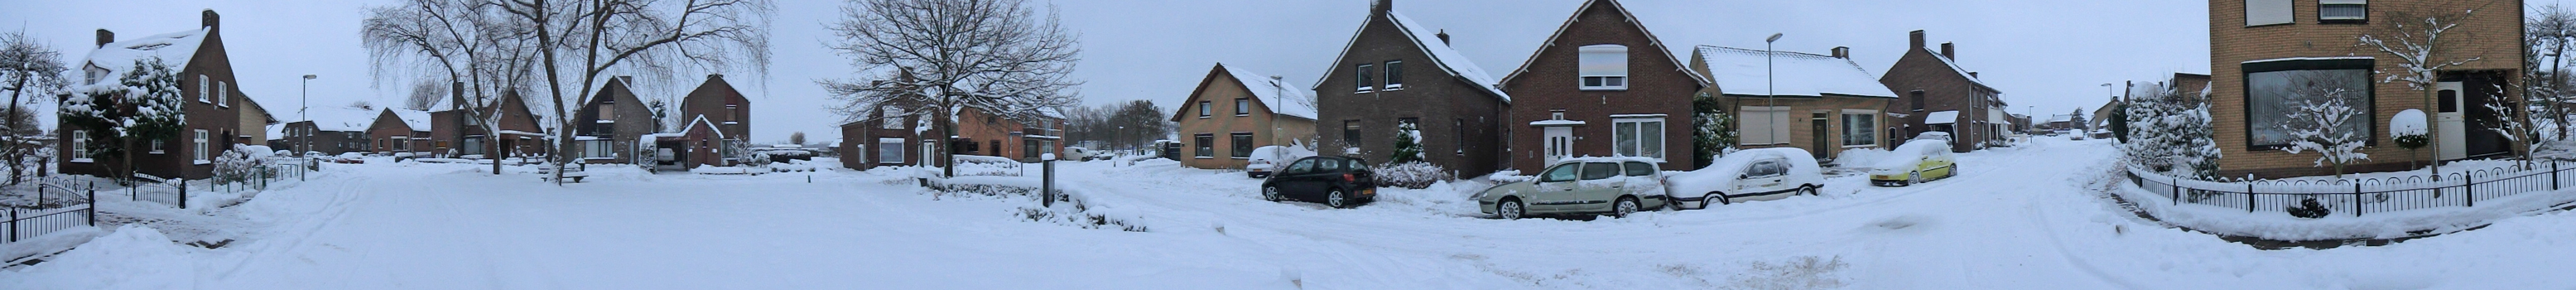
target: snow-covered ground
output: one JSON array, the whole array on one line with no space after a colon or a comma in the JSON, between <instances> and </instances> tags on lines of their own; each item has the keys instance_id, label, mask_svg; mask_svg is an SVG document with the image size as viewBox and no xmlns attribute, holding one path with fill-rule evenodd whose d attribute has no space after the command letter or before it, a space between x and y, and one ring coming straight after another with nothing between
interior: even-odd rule
<instances>
[{"instance_id":1,"label":"snow-covered ground","mask_svg":"<svg viewBox=\"0 0 2576 290\"><path fill-rule=\"evenodd\" d=\"M1441 184L1425 190L1387 190L1380 202L1354 209L1261 201L1241 173L1179 168L1169 161L1072 163L1058 169L1066 187L1091 205L1151 228L1140 233L1029 221L1020 214L1036 202L1027 198L939 194L917 189L901 170L800 172L747 175L647 174L631 168L593 167L589 182L556 187L525 173L490 176L467 164L369 164L359 170L329 172L314 181L265 193L214 215L237 217L240 240L216 249L157 243L169 229L120 227L46 263L0 270L0 289L679 289L854 288L901 289L1670 289L1693 288L1824 289L2525 289L2567 287L2576 277L2555 273L2576 264L2576 214L2552 212L2502 220L2486 228L2376 247L2260 250L2207 235L2162 228L2101 197L2116 153L2104 140L2037 139L2030 144L1960 155L1962 176L1903 188L1874 188L1856 175L1830 178L1823 196L1727 205L1708 210L1648 212L1627 219L1482 219L1465 196L1483 184Z\"/></svg>"}]
</instances>

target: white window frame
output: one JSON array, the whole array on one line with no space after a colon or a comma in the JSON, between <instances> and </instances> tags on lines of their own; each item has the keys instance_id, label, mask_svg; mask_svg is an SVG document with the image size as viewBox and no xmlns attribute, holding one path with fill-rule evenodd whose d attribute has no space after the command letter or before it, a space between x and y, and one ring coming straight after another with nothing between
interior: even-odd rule
<instances>
[{"instance_id":1,"label":"white window frame","mask_svg":"<svg viewBox=\"0 0 2576 290\"><path fill-rule=\"evenodd\" d=\"M93 159L88 157L88 151L89 135L87 130L73 130L71 136L72 146L68 151L74 153L73 157L68 160L70 162L84 163L93 162Z\"/></svg>"},{"instance_id":2,"label":"white window frame","mask_svg":"<svg viewBox=\"0 0 2576 290\"><path fill-rule=\"evenodd\" d=\"M878 143L877 160L878 164L900 164L905 162L905 155L904 149L907 143L904 139L898 138L878 138Z\"/></svg>"},{"instance_id":3,"label":"white window frame","mask_svg":"<svg viewBox=\"0 0 2576 290\"><path fill-rule=\"evenodd\" d=\"M1578 48L1578 90L1626 90L1629 86L1629 48L1623 45L1609 44L1585 46Z\"/></svg>"},{"instance_id":4,"label":"white window frame","mask_svg":"<svg viewBox=\"0 0 2576 290\"><path fill-rule=\"evenodd\" d=\"M1866 144L1849 144L1848 140L1834 140L1844 148L1859 148L1880 146L1885 136L1876 136L1881 133L1879 127L1883 127L1886 120L1882 118L1878 111L1862 109L1843 109L1835 121L1840 122L1836 128L1847 138L1854 128L1850 121L1851 116L1859 116L1870 119L1871 123L1864 128L1856 128L1870 133L1872 138L1867 138L1870 142Z\"/></svg>"},{"instance_id":5,"label":"white window frame","mask_svg":"<svg viewBox=\"0 0 2576 290\"><path fill-rule=\"evenodd\" d=\"M210 102L211 81L209 77L202 74L198 76L196 85L198 90L197 101L204 103Z\"/></svg>"},{"instance_id":6,"label":"white window frame","mask_svg":"<svg viewBox=\"0 0 2576 290\"><path fill-rule=\"evenodd\" d=\"M1669 146L1663 146L1670 129L1666 117L1614 117L1612 121L1613 134L1610 143L1613 147L1611 151L1614 155L1627 156L1620 152L1626 150L1636 152L1641 156L1629 156L1647 158L1659 161L1664 161L1668 155ZM1622 124L1636 124L1626 129L1637 131L1626 134L1639 139L1632 142L1619 141L1621 135L1618 131ZM1647 134L1642 130L1651 125L1656 130L1655 134ZM1635 147L1629 148L1618 148L1623 144ZM1654 146L1654 150L1645 150L1650 144Z\"/></svg>"},{"instance_id":7,"label":"white window frame","mask_svg":"<svg viewBox=\"0 0 2576 290\"><path fill-rule=\"evenodd\" d=\"M2366 22L2369 18L2368 13L2369 9L2369 5L2366 0L2320 0L2318 8L2318 17L2321 22L2335 21ZM2361 16L2341 17L2335 17L2326 15L2327 7L2332 6L2344 6L2343 5L2360 6L2363 12Z\"/></svg>"},{"instance_id":8,"label":"white window frame","mask_svg":"<svg viewBox=\"0 0 2576 290\"><path fill-rule=\"evenodd\" d=\"M1384 72L1378 76L1384 84L1383 90L1388 91L1394 91L1403 89L1404 85L1403 81L1400 77L1402 76L1402 66L1403 62L1399 60L1386 61L1383 66Z\"/></svg>"},{"instance_id":9,"label":"white window frame","mask_svg":"<svg viewBox=\"0 0 2576 290\"><path fill-rule=\"evenodd\" d=\"M1358 65L1354 75L1357 85L1356 92L1363 93L1374 91L1378 80L1372 76L1373 70L1377 67L1372 63L1363 63Z\"/></svg>"},{"instance_id":10,"label":"white window frame","mask_svg":"<svg viewBox=\"0 0 2576 290\"><path fill-rule=\"evenodd\" d=\"M230 97L227 82L217 81L214 92L215 102L219 107L229 107L229 103L228 101Z\"/></svg>"},{"instance_id":11,"label":"white window frame","mask_svg":"<svg viewBox=\"0 0 2576 290\"><path fill-rule=\"evenodd\" d=\"M155 139L151 141L148 153L157 155L161 154L165 154L164 145L164 140L159 139Z\"/></svg>"},{"instance_id":12,"label":"white window frame","mask_svg":"<svg viewBox=\"0 0 2576 290\"><path fill-rule=\"evenodd\" d=\"M193 131L192 159L198 164L204 164L208 162L208 158L207 153L209 145L209 131L202 129L198 129Z\"/></svg>"},{"instance_id":13,"label":"white window frame","mask_svg":"<svg viewBox=\"0 0 2576 290\"><path fill-rule=\"evenodd\" d=\"M1751 146L1788 144L1790 140L1796 139L1790 134L1783 134L1771 135L1771 131L1755 130L1759 124L1768 125L1774 130L1792 130L1789 115L1790 107L1786 106L1767 107L1763 106L1743 106L1738 111L1738 128L1739 144ZM1779 137L1779 140L1772 140L1773 137Z\"/></svg>"}]
</instances>

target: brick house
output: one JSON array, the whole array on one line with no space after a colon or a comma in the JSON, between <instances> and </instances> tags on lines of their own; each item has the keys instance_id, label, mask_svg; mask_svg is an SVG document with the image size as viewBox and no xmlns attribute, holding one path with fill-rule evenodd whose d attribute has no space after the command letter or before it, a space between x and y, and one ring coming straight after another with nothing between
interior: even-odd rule
<instances>
[{"instance_id":1,"label":"brick house","mask_svg":"<svg viewBox=\"0 0 2576 290\"><path fill-rule=\"evenodd\" d=\"M432 143L429 137L428 124L429 116L428 112L403 109L381 108L379 113L365 130L372 145L368 151L380 154L407 153L425 154L430 152Z\"/></svg>"},{"instance_id":2,"label":"brick house","mask_svg":"<svg viewBox=\"0 0 2576 290\"><path fill-rule=\"evenodd\" d=\"M1169 120L1177 123L1176 132L1185 137L1187 158L1181 158L1183 167L1240 169L1246 166L1253 150L1259 147L1284 144L1304 144L1315 139L1315 111L1310 89L1300 89L1276 76L1252 72L1218 63L1212 68Z\"/></svg>"},{"instance_id":3,"label":"brick house","mask_svg":"<svg viewBox=\"0 0 2576 290\"><path fill-rule=\"evenodd\" d=\"M926 101L917 99L896 99L872 108L854 121L845 123L840 126L844 140L838 148L844 167L855 170L867 170L880 166L906 166L924 164L923 160L934 160L932 146L937 146L932 141L921 139L917 131L930 129L920 120L927 113L936 111Z\"/></svg>"},{"instance_id":4,"label":"brick house","mask_svg":"<svg viewBox=\"0 0 2576 290\"><path fill-rule=\"evenodd\" d=\"M1851 60L1848 47L1835 47L1827 54L1734 48L1702 45L1692 54L1692 69L1700 71L1716 82L1705 93L1722 97L1719 102L1735 117L1739 148L1791 147L1805 149L1820 160L1831 159L1847 149L1892 147L1900 138L1891 134L1899 127L1891 124L1907 113L1885 111L1899 98L1868 71Z\"/></svg>"},{"instance_id":5,"label":"brick house","mask_svg":"<svg viewBox=\"0 0 2576 290\"><path fill-rule=\"evenodd\" d=\"M1937 51L1927 46L1924 30L1910 31L1908 50L1879 80L1887 89L1898 94L1899 100L1886 110L1906 115L1900 124L1898 138L1909 139L1923 132L1937 131L1948 132L1952 135L1954 152L1965 152L1985 148L1988 143L2004 140L2007 131L2006 110L2009 106L2000 98L2003 92L1979 80L1977 73L1968 70L1958 64L1955 47L1950 43L1942 43Z\"/></svg>"},{"instance_id":6,"label":"brick house","mask_svg":"<svg viewBox=\"0 0 2576 290\"><path fill-rule=\"evenodd\" d=\"M618 76L607 81L581 109L574 112L573 127L576 152L572 152L586 163L635 163L643 157L637 149L646 136L660 132L662 126L649 110L644 102L629 89L630 76Z\"/></svg>"},{"instance_id":7,"label":"brick house","mask_svg":"<svg viewBox=\"0 0 2576 290\"><path fill-rule=\"evenodd\" d=\"M323 155L327 156L350 152L373 152L373 139L368 136L368 131L380 113L379 111L347 107L322 107L308 109L306 115L308 120L289 122L282 125L281 132L284 137L279 140L283 146L276 149L298 152L319 152Z\"/></svg>"},{"instance_id":8,"label":"brick house","mask_svg":"<svg viewBox=\"0 0 2576 290\"><path fill-rule=\"evenodd\" d=\"M77 67L82 76L75 86L114 84L141 59L156 57L176 70L183 99L183 128L175 135L155 140L139 141L130 148L136 155L133 164L139 174L168 178L204 179L212 177L213 160L239 140L233 136L243 135L241 113L236 105L242 98L222 37L219 15L211 10L203 10L199 28L117 42L114 33L104 29L97 30L95 47ZM66 122L56 131L59 148L75 148L59 151L59 172L98 176L118 176L124 156L89 156L89 149L122 144L93 144L106 141L90 136L100 128ZM131 111L132 105L122 105Z\"/></svg>"},{"instance_id":9,"label":"brick house","mask_svg":"<svg viewBox=\"0 0 2576 290\"><path fill-rule=\"evenodd\" d=\"M1509 154L1510 168L1533 174L1559 159L1586 156L1633 156L1665 161L1661 168L1686 169L1695 162L1691 145L1694 130L1689 130L1694 95L1708 85L1706 79L1679 60L1616 0L1592 0L1584 2L1521 67L1501 80L1501 86L1515 96L1506 125L1523 133L1508 140L1513 148L1531 148Z\"/></svg>"},{"instance_id":10,"label":"brick house","mask_svg":"<svg viewBox=\"0 0 2576 290\"><path fill-rule=\"evenodd\" d=\"M431 150L443 156L482 156L486 158L522 157L540 155L551 150L546 131L538 125L541 121L528 107L523 96L515 91L503 93L496 102L477 108L466 108L461 83L456 83L451 91L452 96L449 109L430 113ZM493 149L483 142L498 142L499 154L490 154L484 151ZM494 132L482 123L488 120L497 120L498 131Z\"/></svg>"},{"instance_id":11,"label":"brick house","mask_svg":"<svg viewBox=\"0 0 2576 290\"><path fill-rule=\"evenodd\" d=\"M2222 176L2252 176L2263 178L2330 174L2331 168L2315 166L2316 153L2290 154L2279 150L2291 138L2278 127L2302 89L2341 88L2367 93L2349 99L2366 109L2365 122L2352 124L2351 131L2370 134L2362 152L2373 157L2364 164L2347 165L2347 170L2361 172L2405 170L2410 152L2392 144L2386 132L2390 116L2409 108L2430 113L2434 144L2413 156L2454 160L2507 155L2518 150L2503 134L2476 124L2498 118L2486 105L2513 107L2514 91L2502 89L2515 82L2526 54L2521 44L2523 1L2491 0L2213 0L2208 8L2212 64L2209 94L2215 139L2222 152L2218 170ZM2392 73L2404 73L2399 56L2355 44L2362 35L2394 35L2380 31L2392 21L2420 24L2414 20L2474 10L2443 38L2448 46L2435 58L2455 60L2479 59L2440 71L2439 83L2428 89L2443 97L2432 97L2401 82L2381 82Z\"/></svg>"},{"instance_id":12,"label":"brick house","mask_svg":"<svg viewBox=\"0 0 2576 290\"><path fill-rule=\"evenodd\" d=\"M1318 102L1317 129L1324 153L1358 157L1377 162L1387 162L1394 149L1399 126L1409 124L1419 129L1424 160L1449 169L1461 177L1485 175L1506 166L1508 148L1502 146L1511 132L1506 124L1511 97L1503 92L1495 79L1447 44L1448 35L1391 10L1392 0L1378 0L1324 76L1313 86Z\"/></svg>"},{"instance_id":13,"label":"brick house","mask_svg":"<svg viewBox=\"0 0 2576 290\"><path fill-rule=\"evenodd\" d=\"M739 162L733 158L748 145L750 104L747 98L722 78L721 74L711 74L701 85L694 89L680 101L678 111L680 120L687 120L677 138L665 138L656 142L664 148L685 148L687 153L685 165L731 166Z\"/></svg>"}]
</instances>

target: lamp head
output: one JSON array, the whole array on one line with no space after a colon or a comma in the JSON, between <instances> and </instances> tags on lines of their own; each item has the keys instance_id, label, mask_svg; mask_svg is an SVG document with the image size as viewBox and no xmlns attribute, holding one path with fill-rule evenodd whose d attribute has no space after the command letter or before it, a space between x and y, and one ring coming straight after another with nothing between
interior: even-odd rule
<instances>
[{"instance_id":1,"label":"lamp head","mask_svg":"<svg viewBox=\"0 0 2576 290\"><path fill-rule=\"evenodd\" d=\"M1781 33L1776 33L1770 36L1766 39L1766 43L1775 42L1779 39L1785 35Z\"/></svg>"}]
</instances>

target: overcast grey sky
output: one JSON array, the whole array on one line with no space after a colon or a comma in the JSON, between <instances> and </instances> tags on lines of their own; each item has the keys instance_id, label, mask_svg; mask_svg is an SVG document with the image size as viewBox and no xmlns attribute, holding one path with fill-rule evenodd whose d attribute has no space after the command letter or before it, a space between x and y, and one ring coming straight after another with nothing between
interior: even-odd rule
<instances>
[{"instance_id":1,"label":"overcast grey sky","mask_svg":"<svg viewBox=\"0 0 2576 290\"><path fill-rule=\"evenodd\" d=\"M1759 48L1770 33L1785 33L1778 50L1822 53L1833 46L1852 46L1854 59L1874 74L1883 73L1905 49L1907 31L1927 30L1930 43L1955 42L1960 63L2003 91L2015 114L2034 108L2045 114L2091 108L2108 100L2102 83L2157 80L2174 72L2208 72L2206 2L2166 0L2024 0L1866 1L1628 0L1622 2L1674 51L1687 53L1694 44ZM1311 84L1323 73L1367 13L1369 0L1272 1L1268 0L1115 1L1057 1L1067 26L1081 34L1085 47L1077 78L1089 81L1080 90L1092 105L1144 98L1168 105L1184 97L1215 62ZM301 74L322 75L310 84L312 106L337 106L364 99L381 105L399 103L399 86L370 87L366 56L356 36L362 8L393 1L291 0L261 1L12 1L0 10L0 29L23 29L64 51L67 63L89 53L94 29L111 29L125 39L195 28L200 9L214 9L223 15L224 35L242 89L284 119L292 119ZM850 76L849 60L822 47L831 37L821 26L839 16L840 1L782 1L772 29L775 61L765 84L746 77L727 77L753 100L755 141L778 141L799 130L815 140L834 140L839 119L820 104L829 100L812 81ZM1452 35L1456 48L1498 78L1513 71L1583 0L1397 0L1395 9ZM689 81L658 94L676 96L697 84Z\"/></svg>"}]
</instances>

